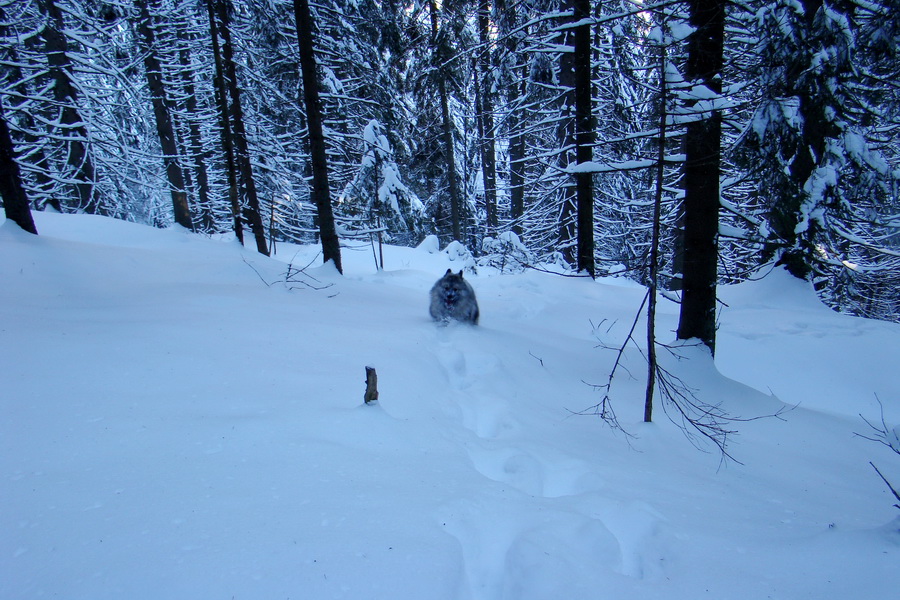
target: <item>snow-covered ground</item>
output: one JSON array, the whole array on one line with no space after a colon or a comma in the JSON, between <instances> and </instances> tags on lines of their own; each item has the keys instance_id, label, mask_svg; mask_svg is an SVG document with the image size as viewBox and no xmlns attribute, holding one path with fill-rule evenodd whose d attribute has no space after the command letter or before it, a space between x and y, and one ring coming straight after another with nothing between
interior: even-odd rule
<instances>
[{"instance_id":1,"label":"snow-covered ground","mask_svg":"<svg viewBox=\"0 0 900 600\"><path fill-rule=\"evenodd\" d=\"M427 290L448 267L459 268L445 253L387 247L384 271L376 272L370 246L344 247L344 277L317 259L317 247L280 247L272 260L234 243L96 217L37 213L38 238L0 221L0 599L347 599L808 599L891 598L900 588L900 521L890 492L868 463L900 485L900 455L853 434L870 432L860 415L880 424L879 397L890 428L900 422L900 325L836 315L821 305L808 287L776 270L761 280L719 290L723 302L716 365L696 346L660 352L665 365L701 398L745 419L785 411L780 417L738 422L729 450L740 463L722 462L712 447L698 452L658 405L652 425L642 421L645 366L636 347L629 347L610 393L625 436L587 413L604 395L589 384L604 384L645 290L625 280L569 278L537 272L471 275L481 306L481 326L436 327L427 316ZM664 300L660 307L660 341L672 342L678 308ZM379 404L363 405L365 365L378 369ZM289 264L307 269L286 278Z\"/></svg>"}]
</instances>

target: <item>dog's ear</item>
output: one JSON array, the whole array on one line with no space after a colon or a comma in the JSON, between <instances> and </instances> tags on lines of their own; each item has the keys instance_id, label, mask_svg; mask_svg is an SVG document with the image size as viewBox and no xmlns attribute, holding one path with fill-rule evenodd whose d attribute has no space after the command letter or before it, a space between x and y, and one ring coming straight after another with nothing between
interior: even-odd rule
<instances>
[{"instance_id":1,"label":"dog's ear","mask_svg":"<svg viewBox=\"0 0 900 600\"><path fill-rule=\"evenodd\" d=\"M450 275L452 272L450 268L448 268L444 276Z\"/></svg>"},{"instance_id":2,"label":"dog's ear","mask_svg":"<svg viewBox=\"0 0 900 600\"><path fill-rule=\"evenodd\" d=\"M463 272L462 268L459 272L459 277L462 278L463 278Z\"/></svg>"}]
</instances>

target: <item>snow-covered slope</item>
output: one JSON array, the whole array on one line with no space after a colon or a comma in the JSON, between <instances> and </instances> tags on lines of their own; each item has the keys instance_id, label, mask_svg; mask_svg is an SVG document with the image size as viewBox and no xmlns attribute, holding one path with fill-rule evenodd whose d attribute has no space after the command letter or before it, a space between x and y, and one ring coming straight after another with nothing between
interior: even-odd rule
<instances>
[{"instance_id":1,"label":"snow-covered slope","mask_svg":"<svg viewBox=\"0 0 900 600\"><path fill-rule=\"evenodd\" d=\"M658 405L654 424L642 424L645 368L638 350L630 346L610 392L626 437L588 414L603 394L589 384L604 384L645 290L625 281L573 279L534 272L470 276L481 305L481 326L437 328L427 317L427 289L448 267L459 268L445 253L387 247L385 271L376 272L370 246L344 248L344 277L317 261L315 247L283 247L272 260L227 241L210 240L176 229L163 231L98 217L38 213L38 238L0 222L0 598L134 599L523 599L890 598L900 586L900 527L893 499L868 462L900 484L900 456L853 433L868 431L858 414L878 422L880 397L888 424L900 422L900 326L837 315L822 306L807 287L778 271L759 281L724 289L717 361L691 346L660 353L667 367L705 400L745 419L789 409L777 418L735 423L730 452L743 463L720 464L718 453L697 451ZM380 402L366 407L362 401L366 365L378 369ZM671 342L678 308L665 302L660 308L660 341Z\"/></svg>"}]
</instances>

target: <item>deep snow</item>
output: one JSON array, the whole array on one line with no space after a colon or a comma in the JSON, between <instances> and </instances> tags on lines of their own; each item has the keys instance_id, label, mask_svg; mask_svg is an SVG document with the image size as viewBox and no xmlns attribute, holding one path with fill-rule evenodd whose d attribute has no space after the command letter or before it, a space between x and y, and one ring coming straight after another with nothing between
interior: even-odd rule
<instances>
[{"instance_id":1,"label":"deep snow","mask_svg":"<svg viewBox=\"0 0 900 600\"><path fill-rule=\"evenodd\" d=\"M900 485L900 455L853 434L868 432L859 414L877 423L880 398L888 425L900 423L900 326L835 314L820 304L808 287L777 270L759 280L723 289L716 365L696 346L661 352L662 360L702 398L746 419L790 409L777 417L738 423L729 450L741 463L721 464L717 452L696 450L658 405L654 424L641 424L645 369L637 348L630 346L611 389L616 414L631 438L609 429L595 416L579 415L603 397L591 384L603 383L645 292L627 280L567 278L534 271L511 275L482 270L471 278L481 306L481 326L436 327L427 317L427 289L449 267L460 268L442 252L388 247L379 273L367 244L343 248L344 277L317 260L317 248L280 246L273 260L229 242L90 216L37 213L38 238L0 221L0 598L134 599L507 599L890 598L900 589L900 522L893 498L868 461ZM660 307L659 339L671 343L678 309L664 300ZM365 365L378 370L380 402L363 406ZM309 269L285 281L288 264Z\"/></svg>"}]
</instances>

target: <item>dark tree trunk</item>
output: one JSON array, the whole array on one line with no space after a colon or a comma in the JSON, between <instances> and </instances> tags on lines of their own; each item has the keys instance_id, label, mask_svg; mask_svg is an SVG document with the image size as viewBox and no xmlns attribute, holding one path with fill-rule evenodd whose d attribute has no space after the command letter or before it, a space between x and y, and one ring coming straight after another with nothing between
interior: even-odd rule
<instances>
[{"instance_id":1,"label":"dark tree trunk","mask_svg":"<svg viewBox=\"0 0 900 600\"><path fill-rule=\"evenodd\" d=\"M199 123L200 119L196 98L189 44L192 39L184 23L176 23L176 33L182 46L179 50L179 61L182 68L180 78L184 99L184 105L189 131L188 137L189 150L193 163L193 171L196 182L197 200L197 210L199 221L199 229L208 233L217 230L210 201L209 175L206 166L207 157L203 149Z\"/></svg>"},{"instance_id":2,"label":"dark tree trunk","mask_svg":"<svg viewBox=\"0 0 900 600\"><path fill-rule=\"evenodd\" d=\"M577 164L577 158L571 148L575 148L575 52L562 52L560 56L559 84L564 90L560 111L560 119L557 129L557 139L561 148L565 148L557 160L562 171L568 169ZM577 186L566 183L562 190L563 199L559 215L559 236L557 246L567 264L573 267L578 267L576 213L577 199ZM574 49L574 33L569 26L574 22L574 0L568 0L566 8L572 10L572 14L562 17L559 22L561 26L557 38L557 44L561 47L567 46Z\"/></svg>"},{"instance_id":3,"label":"dark tree trunk","mask_svg":"<svg viewBox=\"0 0 900 600\"><path fill-rule=\"evenodd\" d=\"M237 79L237 70L233 55L233 45L231 40L229 10L230 0L214 0L218 22L226 87L228 92L229 108L228 115L230 119L233 138L234 154L242 192L241 213L244 219L250 226L255 238L258 252L268 255L265 233L260 211L260 206L252 169Z\"/></svg>"},{"instance_id":4,"label":"dark tree trunk","mask_svg":"<svg viewBox=\"0 0 900 600\"><path fill-rule=\"evenodd\" d=\"M214 5L215 0L207 0L207 5L215 68L214 80L215 98L219 114L221 140L225 161L229 200L233 221L233 229L239 242L244 245L243 226L240 207L240 198L232 132L230 121L228 103L228 96L225 83L224 63L219 38L219 30Z\"/></svg>"},{"instance_id":5,"label":"dark tree trunk","mask_svg":"<svg viewBox=\"0 0 900 600\"><path fill-rule=\"evenodd\" d=\"M70 77L73 68L68 55L68 41L64 34L65 26L62 13L54 0L42 0L40 4L42 11L49 18L42 33L49 66L49 74L52 81L54 99L60 111L58 119L66 147L66 161L72 179L76 181L75 186L78 208L90 213L103 214L95 189L96 178L94 166L87 144L87 133L78 109L78 93Z\"/></svg>"},{"instance_id":6,"label":"dark tree trunk","mask_svg":"<svg viewBox=\"0 0 900 600\"><path fill-rule=\"evenodd\" d=\"M560 59L560 86L565 89L563 113L559 137L561 145L575 150L566 150L560 162L567 171L592 160L593 130L591 99L591 57L590 0L569 0L566 7L573 12L563 17L559 44L573 48L571 52L562 52ZM564 202L561 210L559 247L566 260L579 271L586 271L591 277L595 275L593 253L593 175L577 169L572 176L574 184L566 186Z\"/></svg>"},{"instance_id":7,"label":"dark tree trunk","mask_svg":"<svg viewBox=\"0 0 900 600\"><path fill-rule=\"evenodd\" d=\"M454 140L453 129L454 129L449 110L449 97L447 92L445 78L440 74L438 84L442 115L442 128L445 153L446 173L448 184L450 199L451 227L453 240L462 241L461 212L461 204L456 175Z\"/></svg>"},{"instance_id":8,"label":"dark tree trunk","mask_svg":"<svg viewBox=\"0 0 900 600\"><path fill-rule=\"evenodd\" d=\"M518 235L523 234L522 221L524 209L525 136L521 130L522 124L520 104L527 91L525 86L526 66L512 66L513 81L507 88L506 101L510 109L507 120L509 171L510 216L512 221L512 230ZM514 33L518 26L517 0L495 0L500 27L500 36L505 42L505 51L508 56L519 59L519 41L528 32Z\"/></svg>"},{"instance_id":9,"label":"dark tree trunk","mask_svg":"<svg viewBox=\"0 0 900 600\"><path fill-rule=\"evenodd\" d=\"M342 266L339 240L335 226L330 196L326 145L322 125L322 119L319 96L319 84L314 49L312 18L307 0L294 0L294 6L301 66L311 156L314 200L317 208L318 222L324 261L332 261L339 272L342 272Z\"/></svg>"},{"instance_id":10,"label":"dark tree trunk","mask_svg":"<svg viewBox=\"0 0 900 600\"><path fill-rule=\"evenodd\" d=\"M523 231L523 226L522 222L524 214L525 155L526 157L525 137L521 130L521 122L518 109L514 108L509 119L510 137L509 141L510 201L511 218L513 222L512 229L517 235L521 235ZM516 100L524 95L524 91L519 93L519 83L514 84Z\"/></svg>"},{"instance_id":11,"label":"dark tree trunk","mask_svg":"<svg viewBox=\"0 0 900 600\"><path fill-rule=\"evenodd\" d=\"M167 179L169 184L175 223L193 231L193 223L188 205L186 188L182 171L178 161L179 151L172 119L172 109L165 90L160 62L156 52L153 26L147 0L135 0L139 11L138 31L142 40L146 76L151 97L157 132L160 142Z\"/></svg>"},{"instance_id":12,"label":"dark tree trunk","mask_svg":"<svg viewBox=\"0 0 900 600\"><path fill-rule=\"evenodd\" d=\"M3 201L6 218L18 224L21 228L30 233L37 234L26 193L22 181L19 166L16 161L14 146L3 109L2 103L0 103L0 195Z\"/></svg>"},{"instance_id":13,"label":"dark tree trunk","mask_svg":"<svg viewBox=\"0 0 900 600\"><path fill-rule=\"evenodd\" d=\"M580 165L593 161L594 128L592 110L591 30L589 19L591 15L591 0L574 0L574 18L579 24L574 31L575 126L576 162ZM595 277L594 248L593 197L593 173L579 171L576 175L577 233L577 267L579 271L586 271L591 277Z\"/></svg>"},{"instance_id":14,"label":"dark tree trunk","mask_svg":"<svg viewBox=\"0 0 900 600\"><path fill-rule=\"evenodd\" d=\"M684 249L683 292L677 338L682 339L699 338L714 354L716 331L715 317L718 253L717 248L719 197L721 114L716 110L687 125L684 143L685 160L684 171ZM687 80L697 85L704 85L716 93L721 93L724 39L725 0L690 0L689 5L689 23L697 29L688 38Z\"/></svg>"},{"instance_id":15,"label":"dark tree trunk","mask_svg":"<svg viewBox=\"0 0 900 600\"><path fill-rule=\"evenodd\" d=\"M659 255L662 206L664 187L665 159L667 121L666 56L665 46L660 44L660 81L659 124L655 189L649 265L648 305L647 320L647 351L648 373L645 395L644 422L652 422L653 402L658 371L658 364L656 350L656 317L659 271Z\"/></svg>"},{"instance_id":16,"label":"dark tree trunk","mask_svg":"<svg viewBox=\"0 0 900 600\"><path fill-rule=\"evenodd\" d=\"M792 191L781 195L769 215L769 221L778 241L765 251L768 257L781 250L779 261L795 277L806 280L811 276L816 252L814 239L820 234L818 222L809 218L806 230L798 234L797 226L801 218L801 207L806 196L803 190L817 166L817 161L825 154L828 137L838 137L840 133L826 114L827 104L818 97L820 91L803 76L805 72L813 72L812 60L816 49L815 45L814 18L823 5L823 0L802 0L807 40L805 50L798 51L796 65L788 72L787 93L799 100L798 112L800 116L802 142L796 150L789 167Z\"/></svg>"},{"instance_id":17,"label":"dark tree trunk","mask_svg":"<svg viewBox=\"0 0 900 600\"><path fill-rule=\"evenodd\" d=\"M437 79L437 83L441 108L442 127L446 170L450 198L451 226L453 240L462 242L461 213L461 201L457 183L454 143L454 126L450 115L449 104L449 96L446 84L446 57L439 39L439 15L435 0L429 0L432 34L432 48L437 63L435 75Z\"/></svg>"},{"instance_id":18,"label":"dark tree trunk","mask_svg":"<svg viewBox=\"0 0 900 600\"><path fill-rule=\"evenodd\" d=\"M494 234L498 226L497 206L496 173L495 127L493 115L494 108L493 104L491 79L492 65L490 49L490 4L488 0L480 0L478 10L479 42L482 47L477 59L476 76L476 93L480 100L477 104L480 148L488 234Z\"/></svg>"},{"instance_id":19,"label":"dark tree trunk","mask_svg":"<svg viewBox=\"0 0 900 600\"><path fill-rule=\"evenodd\" d=\"M53 181L49 175L50 169L48 160L41 144L42 140L35 134L36 128L34 119L29 110L20 111L21 135L28 148L29 162L33 167L31 175L34 179L36 193L32 198L37 209L46 204L61 212L62 208L58 199L55 194ZM14 109L20 104L27 103L30 96L29 88L19 64L18 52L15 47L9 47L7 51L11 64L5 66L6 76L6 84L13 89L18 97L18 103L10 107ZM8 34L7 17L0 6L0 37L6 37ZM36 35L29 35L23 44L31 50L35 50L38 40Z\"/></svg>"}]
</instances>

